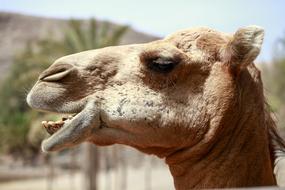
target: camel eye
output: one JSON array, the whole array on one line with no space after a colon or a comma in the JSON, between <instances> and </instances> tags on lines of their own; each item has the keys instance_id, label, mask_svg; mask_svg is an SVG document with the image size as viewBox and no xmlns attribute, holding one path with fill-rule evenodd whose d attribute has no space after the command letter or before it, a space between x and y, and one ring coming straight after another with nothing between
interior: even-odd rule
<instances>
[{"instance_id":1,"label":"camel eye","mask_svg":"<svg viewBox=\"0 0 285 190\"><path fill-rule=\"evenodd\" d=\"M164 58L160 57L148 61L147 66L149 69L155 72L162 73L168 73L172 71L178 63L178 62L170 58Z\"/></svg>"}]
</instances>

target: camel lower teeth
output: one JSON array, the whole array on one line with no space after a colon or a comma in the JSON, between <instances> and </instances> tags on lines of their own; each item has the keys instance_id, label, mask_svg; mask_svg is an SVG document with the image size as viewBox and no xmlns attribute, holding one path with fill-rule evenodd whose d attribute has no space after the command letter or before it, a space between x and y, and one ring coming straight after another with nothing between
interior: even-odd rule
<instances>
[{"instance_id":1,"label":"camel lower teeth","mask_svg":"<svg viewBox=\"0 0 285 190\"><path fill-rule=\"evenodd\" d=\"M53 134L59 130L64 124L66 120L70 120L76 115L68 115L70 116L66 116L62 117L62 119L58 121L42 121L42 125L46 130L48 133L52 135Z\"/></svg>"},{"instance_id":2,"label":"camel lower teeth","mask_svg":"<svg viewBox=\"0 0 285 190\"><path fill-rule=\"evenodd\" d=\"M65 121L55 121L57 122L50 121L46 122L48 121L42 121L42 125L46 130L48 133L52 135L53 134L57 131L63 126L64 122Z\"/></svg>"}]
</instances>

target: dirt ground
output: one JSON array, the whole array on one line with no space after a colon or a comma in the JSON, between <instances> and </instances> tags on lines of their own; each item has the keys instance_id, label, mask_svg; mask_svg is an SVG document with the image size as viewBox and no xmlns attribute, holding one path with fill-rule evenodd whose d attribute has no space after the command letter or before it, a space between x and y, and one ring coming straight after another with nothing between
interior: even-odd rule
<instances>
[{"instance_id":1,"label":"dirt ground","mask_svg":"<svg viewBox=\"0 0 285 190\"><path fill-rule=\"evenodd\" d=\"M99 180L98 190L118 190L122 189L127 190L157 190L161 189L166 190L174 190L173 181L171 176L167 168L161 167L154 168L148 168L149 172L144 169L128 168L123 174L122 171L111 171L107 174L102 172L99 175ZM56 177L54 179L42 178L35 178L24 180L20 180L0 183L0 189L3 190L82 190L84 187L84 177L83 173L77 172L73 174L66 173ZM121 182L125 181L126 183ZM121 179L124 178L125 180Z\"/></svg>"}]
</instances>

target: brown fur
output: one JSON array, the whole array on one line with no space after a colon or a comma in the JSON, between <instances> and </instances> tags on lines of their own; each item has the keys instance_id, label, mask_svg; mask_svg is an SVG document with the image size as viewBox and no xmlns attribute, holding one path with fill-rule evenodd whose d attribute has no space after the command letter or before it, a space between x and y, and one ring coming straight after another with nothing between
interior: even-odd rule
<instances>
[{"instance_id":1,"label":"brown fur","mask_svg":"<svg viewBox=\"0 0 285 190\"><path fill-rule=\"evenodd\" d=\"M233 35L226 34L207 28L198 28L176 32L162 40L145 44L111 47L84 52L64 57L56 61L42 76L28 95L27 100L30 106L34 108L57 112L78 113L76 117L48 139L44 141L42 146L45 151L53 151L76 145L84 141L88 141L98 145L125 144L133 147L143 152L156 155L166 161L173 177L176 189L238 187L261 186L276 185L272 168L280 168L274 173L282 180L280 173L282 158L285 144L276 131L275 125L265 104L260 73L253 63L260 50L263 37L263 30L255 26L251 26L240 29ZM175 64L172 70L165 72L160 72L149 69L163 61ZM56 69L67 63L69 67L63 70Z\"/></svg>"}]
</instances>

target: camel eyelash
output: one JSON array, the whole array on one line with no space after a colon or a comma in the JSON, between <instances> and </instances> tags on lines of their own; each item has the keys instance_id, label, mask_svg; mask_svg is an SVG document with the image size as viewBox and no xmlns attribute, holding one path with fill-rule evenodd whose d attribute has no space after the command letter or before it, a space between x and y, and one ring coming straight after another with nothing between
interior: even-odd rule
<instances>
[{"instance_id":1,"label":"camel eyelash","mask_svg":"<svg viewBox=\"0 0 285 190\"><path fill-rule=\"evenodd\" d=\"M180 56L179 55L175 55L170 57L162 56L155 52L144 52L140 57L141 62L146 66L148 70L158 73L168 73L172 71L181 61L182 60Z\"/></svg>"}]
</instances>

